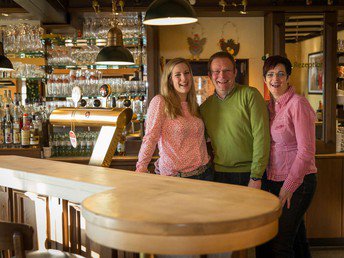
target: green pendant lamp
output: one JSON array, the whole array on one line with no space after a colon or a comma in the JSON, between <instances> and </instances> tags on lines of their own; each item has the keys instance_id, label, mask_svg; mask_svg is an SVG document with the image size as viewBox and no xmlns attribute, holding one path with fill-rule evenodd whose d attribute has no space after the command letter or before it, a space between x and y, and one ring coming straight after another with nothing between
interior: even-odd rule
<instances>
[{"instance_id":1,"label":"green pendant lamp","mask_svg":"<svg viewBox=\"0 0 344 258\"><path fill-rule=\"evenodd\" d=\"M154 0L149 6L146 13L145 18L146 19L142 22L146 25L154 25L159 26L176 25L187 24L194 23L198 21L195 11L191 5L188 0Z\"/></svg>"},{"instance_id":2,"label":"green pendant lamp","mask_svg":"<svg viewBox=\"0 0 344 258\"><path fill-rule=\"evenodd\" d=\"M107 38L107 46L101 49L97 56L95 64L106 65L134 65L135 63L132 55L129 50L124 47L123 44L122 31L116 26L112 28L108 31Z\"/></svg>"},{"instance_id":3,"label":"green pendant lamp","mask_svg":"<svg viewBox=\"0 0 344 258\"><path fill-rule=\"evenodd\" d=\"M10 60L4 55L4 51L3 44L4 43L0 42L0 71L10 71L14 70L13 67L13 66Z\"/></svg>"}]
</instances>

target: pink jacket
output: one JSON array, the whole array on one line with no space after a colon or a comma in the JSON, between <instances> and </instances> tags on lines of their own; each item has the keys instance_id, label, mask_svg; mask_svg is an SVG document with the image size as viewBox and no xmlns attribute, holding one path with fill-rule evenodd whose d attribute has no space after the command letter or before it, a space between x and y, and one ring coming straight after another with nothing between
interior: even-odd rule
<instances>
[{"instance_id":1,"label":"pink jacket","mask_svg":"<svg viewBox=\"0 0 344 258\"><path fill-rule=\"evenodd\" d=\"M207 153L203 121L199 118L192 116L189 111L187 102L182 102L182 108L183 116L175 119L168 118L165 113L165 103L164 99L161 95L157 95L151 100L147 114L146 125L146 130L141 147L136 167L136 171L141 172L146 171L149 163L155 150L157 143L159 150L159 158L155 164L161 175L173 176L180 172L190 172L209 162L209 157Z\"/></svg>"},{"instance_id":2,"label":"pink jacket","mask_svg":"<svg viewBox=\"0 0 344 258\"><path fill-rule=\"evenodd\" d=\"M315 166L315 113L307 99L294 93L293 87L291 87L276 101L270 100L269 104L270 120L271 147L270 152L270 158L267 170L267 176L269 180L278 181L284 181L283 186L287 191L294 192L302 183L305 175L318 172Z\"/></svg>"}]
</instances>

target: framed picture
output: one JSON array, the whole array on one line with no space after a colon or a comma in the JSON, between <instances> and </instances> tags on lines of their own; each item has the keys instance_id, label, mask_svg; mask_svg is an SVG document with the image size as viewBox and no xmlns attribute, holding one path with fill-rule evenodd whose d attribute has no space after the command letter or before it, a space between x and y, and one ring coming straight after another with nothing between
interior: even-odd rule
<instances>
[{"instance_id":1,"label":"framed picture","mask_svg":"<svg viewBox=\"0 0 344 258\"><path fill-rule=\"evenodd\" d=\"M324 67L323 52L316 52L314 53L310 53L308 56L308 93L311 94L322 94L323 92L324 82L323 69Z\"/></svg>"}]
</instances>

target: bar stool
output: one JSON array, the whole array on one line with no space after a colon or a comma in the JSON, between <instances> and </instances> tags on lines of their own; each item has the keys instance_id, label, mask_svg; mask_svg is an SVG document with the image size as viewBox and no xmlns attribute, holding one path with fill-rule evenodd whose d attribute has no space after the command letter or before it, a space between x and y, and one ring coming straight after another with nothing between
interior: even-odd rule
<instances>
[{"instance_id":1,"label":"bar stool","mask_svg":"<svg viewBox=\"0 0 344 258\"><path fill-rule=\"evenodd\" d=\"M24 224L0 221L0 250L10 250L15 252L15 257L18 258L80 258L84 257L79 255L52 249L45 251L35 251L29 252L25 254L25 250L31 250L33 247L33 234L34 230L31 226Z\"/></svg>"}]
</instances>

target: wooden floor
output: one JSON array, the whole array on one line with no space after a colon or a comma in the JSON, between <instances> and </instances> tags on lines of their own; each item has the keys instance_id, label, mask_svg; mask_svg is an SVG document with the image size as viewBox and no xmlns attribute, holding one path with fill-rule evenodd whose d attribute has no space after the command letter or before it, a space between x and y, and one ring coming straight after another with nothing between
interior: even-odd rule
<instances>
[{"instance_id":1,"label":"wooden floor","mask_svg":"<svg viewBox=\"0 0 344 258\"><path fill-rule=\"evenodd\" d=\"M315 258L344 258L344 247L312 247L311 249L312 257Z\"/></svg>"},{"instance_id":2,"label":"wooden floor","mask_svg":"<svg viewBox=\"0 0 344 258\"><path fill-rule=\"evenodd\" d=\"M311 250L312 258L344 258L344 247L311 247ZM249 249L248 254L248 258L255 258L255 254L254 249Z\"/></svg>"}]
</instances>

